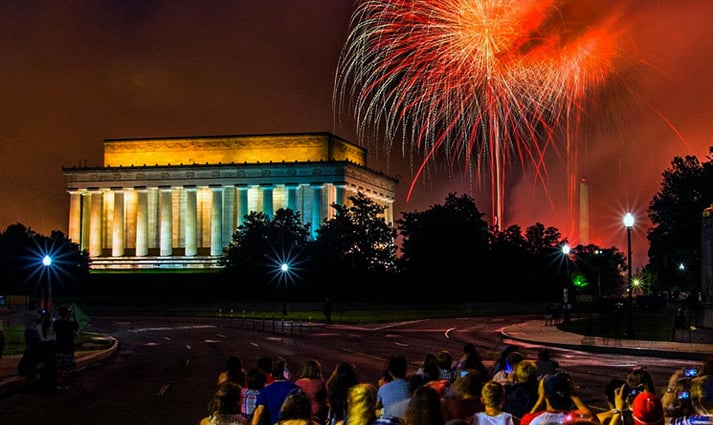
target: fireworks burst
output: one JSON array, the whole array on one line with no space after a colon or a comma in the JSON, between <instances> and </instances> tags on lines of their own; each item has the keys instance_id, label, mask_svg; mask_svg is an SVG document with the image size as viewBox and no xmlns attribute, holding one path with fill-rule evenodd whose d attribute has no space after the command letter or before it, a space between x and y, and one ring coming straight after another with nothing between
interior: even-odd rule
<instances>
[{"instance_id":1,"label":"fireworks burst","mask_svg":"<svg viewBox=\"0 0 713 425\"><path fill-rule=\"evenodd\" d=\"M357 136L363 143L382 139L387 158L400 140L402 156L410 155L414 173L406 199L411 197L416 183L437 158L445 159L449 167L457 166L469 171L485 188L489 186L493 224L502 228L504 215L505 181L512 163L519 163L523 170L529 165L533 166L535 179L547 192L545 154L549 149L566 158L569 178L568 193L571 218L577 180L577 135L581 119L593 92L606 82L621 51L612 16L584 23L567 20L583 2L535 0L365 0L358 4L352 16L350 32L340 57L335 81L334 100L336 113L349 104L357 123Z\"/></svg>"}]
</instances>

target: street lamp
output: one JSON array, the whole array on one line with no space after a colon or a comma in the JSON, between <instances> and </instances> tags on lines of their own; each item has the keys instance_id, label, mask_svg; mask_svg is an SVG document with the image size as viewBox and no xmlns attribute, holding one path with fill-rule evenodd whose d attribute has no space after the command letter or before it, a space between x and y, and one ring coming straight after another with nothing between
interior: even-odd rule
<instances>
[{"instance_id":1,"label":"street lamp","mask_svg":"<svg viewBox=\"0 0 713 425\"><path fill-rule=\"evenodd\" d=\"M50 270L52 263L52 259L49 255L45 255L42 259L43 271L42 275L44 276L43 288L43 296L42 307L45 311L49 311L51 295Z\"/></svg>"},{"instance_id":2,"label":"street lamp","mask_svg":"<svg viewBox=\"0 0 713 425\"><path fill-rule=\"evenodd\" d=\"M283 311L283 316L287 316L287 303L288 291L287 278L289 270L289 265L286 263L282 263L280 266L280 270L284 288Z\"/></svg>"},{"instance_id":3,"label":"street lamp","mask_svg":"<svg viewBox=\"0 0 713 425\"><path fill-rule=\"evenodd\" d=\"M631 233L635 220L633 214L627 211L623 219L624 226L626 227L627 233L628 259L628 278L627 282L628 296L628 324L627 333L629 338L634 338L634 331L632 314L633 306L633 289L632 284L633 280L632 273L632 248Z\"/></svg>"},{"instance_id":4,"label":"street lamp","mask_svg":"<svg viewBox=\"0 0 713 425\"><path fill-rule=\"evenodd\" d=\"M561 246L562 253L565 257L566 277L563 289L563 304L564 312L563 310L564 318L564 323L569 323L570 316L569 313L569 298L568 289L570 276L569 275L569 256L571 252L571 248L569 244L566 243Z\"/></svg>"}]
</instances>

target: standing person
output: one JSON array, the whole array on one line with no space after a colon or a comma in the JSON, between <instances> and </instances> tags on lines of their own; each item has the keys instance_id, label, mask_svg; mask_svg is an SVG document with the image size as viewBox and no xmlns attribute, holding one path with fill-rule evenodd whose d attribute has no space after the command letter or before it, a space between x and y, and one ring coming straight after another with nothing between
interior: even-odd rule
<instances>
[{"instance_id":1,"label":"standing person","mask_svg":"<svg viewBox=\"0 0 713 425\"><path fill-rule=\"evenodd\" d=\"M514 425L514 420L513 415L503 410L505 399L505 387L497 381L490 381L483 386L481 393L481 399L484 405L484 411L475 413L472 423L474 425Z\"/></svg>"},{"instance_id":2,"label":"standing person","mask_svg":"<svg viewBox=\"0 0 713 425\"><path fill-rule=\"evenodd\" d=\"M23 316L24 334L25 348L22 357L18 366L18 374L28 379L34 379L37 369L37 364L40 360L40 335L39 328L42 321L42 316L38 310L35 300L30 300L27 305L27 309Z\"/></svg>"},{"instance_id":3,"label":"standing person","mask_svg":"<svg viewBox=\"0 0 713 425\"><path fill-rule=\"evenodd\" d=\"M332 311L332 305L331 298L327 297L324 304L323 311L325 318L327 324L330 324L332 321L331 317Z\"/></svg>"},{"instance_id":4,"label":"standing person","mask_svg":"<svg viewBox=\"0 0 713 425\"><path fill-rule=\"evenodd\" d=\"M296 388L300 388L296 384L285 377L286 363L286 359L279 358L273 362L272 374L273 382L268 384L260 390L256 401L256 405L250 425L270 425L278 421L281 406L290 391Z\"/></svg>"},{"instance_id":5,"label":"standing person","mask_svg":"<svg viewBox=\"0 0 713 425\"><path fill-rule=\"evenodd\" d=\"M56 335L53 328L53 324L51 314L47 310L42 316L39 328L40 337L39 350L39 358L43 365L40 371L40 386L46 391L52 393L64 388L58 386L58 382L56 358Z\"/></svg>"},{"instance_id":6,"label":"standing person","mask_svg":"<svg viewBox=\"0 0 713 425\"><path fill-rule=\"evenodd\" d=\"M347 404L349 389L358 383L355 366L351 363L347 362L339 362L335 367L325 383L327 393L328 415L326 425L332 425L346 418L348 403Z\"/></svg>"},{"instance_id":7,"label":"standing person","mask_svg":"<svg viewBox=\"0 0 713 425\"><path fill-rule=\"evenodd\" d=\"M64 389L68 388L67 381L76 368L75 355L75 337L79 329L79 325L73 312L64 305L58 309L59 317L52 325L56 338L56 359L57 369L59 374L58 378Z\"/></svg>"},{"instance_id":8,"label":"standing person","mask_svg":"<svg viewBox=\"0 0 713 425\"><path fill-rule=\"evenodd\" d=\"M208 415L200 421L199 425L247 425L245 419L240 415L241 395L241 390L240 386L233 382L227 382L219 386L208 406Z\"/></svg>"},{"instance_id":9,"label":"standing person","mask_svg":"<svg viewBox=\"0 0 713 425\"><path fill-rule=\"evenodd\" d=\"M397 403L410 397L409 388L409 384L406 378L408 369L408 363L405 356L399 355L390 358L388 364L387 371L392 381L383 384L378 388L377 395L377 409L381 409L381 416L396 416L392 410Z\"/></svg>"},{"instance_id":10,"label":"standing person","mask_svg":"<svg viewBox=\"0 0 713 425\"><path fill-rule=\"evenodd\" d=\"M321 364L316 359L309 359L304 362L295 383L303 389L309 400L312 408L312 414L322 423L326 420L327 414L326 385L322 375L322 371Z\"/></svg>"}]
</instances>

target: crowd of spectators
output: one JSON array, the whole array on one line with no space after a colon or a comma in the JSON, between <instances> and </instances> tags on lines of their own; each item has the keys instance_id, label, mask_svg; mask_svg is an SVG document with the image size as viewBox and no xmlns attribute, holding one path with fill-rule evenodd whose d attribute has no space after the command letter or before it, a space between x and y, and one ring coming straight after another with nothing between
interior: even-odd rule
<instances>
[{"instance_id":1,"label":"crowd of spectators","mask_svg":"<svg viewBox=\"0 0 713 425\"><path fill-rule=\"evenodd\" d=\"M413 368L403 354L389 358L383 376L375 383L359 380L354 364L339 362L325 378L318 360L306 360L295 377L290 376L286 359L261 358L254 368L244 371L238 357L230 356L218 381L218 387L208 407L208 415L201 420L201 425L713 425L713 360L703 362L698 368L673 371L666 392L657 395L651 375L643 368L635 367L624 377L612 377L602 390L602 399L608 406L607 410L596 412L577 394L575 382L545 348L533 359L528 358L515 346L506 346L493 368L486 367L473 344L465 344L462 355L455 357L446 350L425 354L421 362Z\"/></svg>"}]
</instances>

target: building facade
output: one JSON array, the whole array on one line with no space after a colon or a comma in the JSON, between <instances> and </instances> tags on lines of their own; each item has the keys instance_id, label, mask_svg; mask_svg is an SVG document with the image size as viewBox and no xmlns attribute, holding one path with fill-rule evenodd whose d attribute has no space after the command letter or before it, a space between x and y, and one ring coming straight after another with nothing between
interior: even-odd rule
<instances>
[{"instance_id":1,"label":"building facade","mask_svg":"<svg viewBox=\"0 0 713 425\"><path fill-rule=\"evenodd\" d=\"M70 197L69 238L89 253L91 270L216 268L224 247L229 246L233 233L251 211L263 212L271 217L278 208L289 208L299 213L304 222L310 224L314 236L321 223L335 214L331 204L349 204L349 197L360 191L384 207L385 222L393 223L393 205L397 180L367 167L367 153L365 149L330 133L303 133L297 134L251 135L136 139L108 139L104 141L104 163L102 167L83 167L63 168Z\"/></svg>"}]
</instances>

